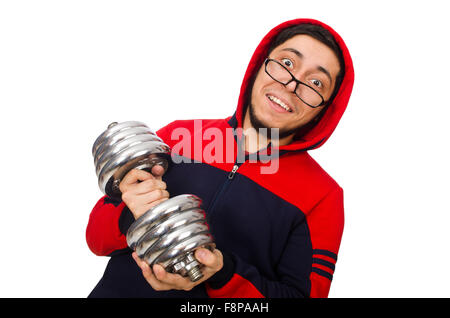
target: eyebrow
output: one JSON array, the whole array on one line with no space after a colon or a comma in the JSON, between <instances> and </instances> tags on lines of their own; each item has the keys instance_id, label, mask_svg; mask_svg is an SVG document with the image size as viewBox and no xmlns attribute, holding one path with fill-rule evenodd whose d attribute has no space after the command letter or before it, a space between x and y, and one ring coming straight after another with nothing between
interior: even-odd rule
<instances>
[{"instance_id":1,"label":"eyebrow","mask_svg":"<svg viewBox=\"0 0 450 318\"><path fill-rule=\"evenodd\" d=\"M328 70L323 67L319 65L317 68L317 70L325 74L329 79L331 84L333 83L333 81L331 75ZM304 56L302 53L297 50L293 48L285 48L281 50L284 51L288 51L293 53L297 56L302 59Z\"/></svg>"},{"instance_id":2,"label":"eyebrow","mask_svg":"<svg viewBox=\"0 0 450 318\"><path fill-rule=\"evenodd\" d=\"M293 53L299 57L299 58L303 58L303 54L297 50L293 48L285 48L281 50L284 51L288 51Z\"/></svg>"}]
</instances>

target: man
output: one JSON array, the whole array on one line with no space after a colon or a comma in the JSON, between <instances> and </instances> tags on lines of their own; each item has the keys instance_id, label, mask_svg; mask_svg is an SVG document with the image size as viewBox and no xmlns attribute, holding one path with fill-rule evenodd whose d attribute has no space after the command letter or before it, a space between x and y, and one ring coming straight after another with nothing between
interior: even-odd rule
<instances>
[{"instance_id":1,"label":"man","mask_svg":"<svg viewBox=\"0 0 450 318\"><path fill-rule=\"evenodd\" d=\"M323 145L336 127L347 105L352 89L354 76L351 58L343 40L328 26L316 20L298 19L283 23L271 30L261 42L251 59L242 84L237 109L233 116L223 120L183 121L176 121L156 132L172 149L174 158L193 159L196 163L179 159L163 174L161 167L153 167L152 174L134 169L121 182L122 202L115 202L104 196L93 209L87 229L87 242L94 254L111 256L104 276L89 296L99 297L326 297L329 291L343 230L343 190L309 155L307 151ZM165 272L161 266L156 265L151 269L127 247L125 235L130 224L151 207L171 196L186 193L196 194L202 199L209 226L217 247L213 252L199 248L194 255L204 266L204 278L195 284L178 275ZM232 150L235 160L207 161L195 148L196 140L204 138L207 130L212 128L222 133L222 144L227 144L231 133L234 145L225 147L225 158ZM190 147L178 147L176 129L191 132ZM268 163L260 159L269 154L277 169L268 173L261 173ZM261 131L248 128L278 128L278 139L273 134L264 139Z\"/></svg>"}]
</instances>

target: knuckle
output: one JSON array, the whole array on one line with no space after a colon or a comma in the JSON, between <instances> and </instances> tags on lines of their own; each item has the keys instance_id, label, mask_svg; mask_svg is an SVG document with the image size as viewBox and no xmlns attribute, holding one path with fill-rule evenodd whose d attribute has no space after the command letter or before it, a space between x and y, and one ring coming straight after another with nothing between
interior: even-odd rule
<instances>
[{"instance_id":1,"label":"knuckle","mask_svg":"<svg viewBox=\"0 0 450 318\"><path fill-rule=\"evenodd\" d=\"M129 192L125 192L127 191L123 192L122 193L122 202L123 200L126 204L129 200L130 198L130 196Z\"/></svg>"},{"instance_id":2,"label":"knuckle","mask_svg":"<svg viewBox=\"0 0 450 318\"><path fill-rule=\"evenodd\" d=\"M134 202L128 202L130 203L126 203L127 207L133 212L136 211L136 204L135 206Z\"/></svg>"},{"instance_id":3,"label":"knuckle","mask_svg":"<svg viewBox=\"0 0 450 318\"><path fill-rule=\"evenodd\" d=\"M149 210L158 204L159 203L154 201L146 205L146 208Z\"/></svg>"},{"instance_id":4,"label":"knuckle","mask_svg":"<svg viewBox=\"0 0 450 318\"><path fill-rule=\"evenodd\" d=\"M127 187L124 181L122 180L119 185L119 190L123 193L127 191Z\"/></svg>"},{"instance_id":5,"label":"knuckle","mask_svg":"<svg viewBox=\"0 0 450 318\"><path fill-rule=\"evenodd\" d=\"M151 192L153 189L153 184L151 180L147 180L139 184L138 185L138 190L141 192Z\"/></svg>"},{"instance_id":6,"label":"knuckle","mask_svg":"<svg viewBox=\"0 0 450 318\"><path fill-rule=\"evenodd\" d=\"M143 207L139 207L135 206L132 210L130 207L130 209L135 217L136 219L143 215L147 210L147 209Z\"/></svg>"},{"instance_id":7,"label":"knuckle","mask_svg":"<svg viewBox=\"0 0 450 318\"><path fill-rule=\"evenodd\" d=\"M182 289L185 291L191 291L193 287L194 286L188 285L190 286L186 286Z\"/></svg>"},{"instance_id":8,"label":"knuckle","mask_svg":"<svg viewBox=\"0 0 450 318\"><path fill-rule=\"evenodd\" d=\"M156 199L160 199L162 197L163 193L161 189L155 189L153 192Z\"/></svg>"},{"instance_id":9,"label":"knuckle","mask_svg":"<svg viewBox=\"0 0 450 318\"><path fill-rule=\"evenodd\" d=\"M144 182L146 182L146 186L149 191L153 190L156 186L155 180L153 179L149 179Z\"/></svg>"},{"instance_id":10,"label":"knuckle","mask_svg":"<svg viewBox=\"0 0 450 318\"><path fill-rule=\"evenodd\" d=\"M140 183L142 184L138 184L136 188L136 191L141 194L146 193L151 191L151 187L146 183Z\"/></svg>"},{"instance_id":11,"label":"knuckle","mask_svg":"<svg viewBox=\"0 0 450 318\"><path fill-rule=\"evenodd\" d=\"M155 284L152 285L154 286L152 286L155 291L162 291L163 289L159 286Z\"/></svg>"},{"instance_id":12,"label":"knuckle","mask_svg":"<svg viewBox=\"0 0 450 318\"><path fill-rule=\"evenodd\" d=\"M126 178L127 180L135 178L137 174L137 171L134 169L130 170L125 176L125 180Z\"/></svg>"}]
</instances>

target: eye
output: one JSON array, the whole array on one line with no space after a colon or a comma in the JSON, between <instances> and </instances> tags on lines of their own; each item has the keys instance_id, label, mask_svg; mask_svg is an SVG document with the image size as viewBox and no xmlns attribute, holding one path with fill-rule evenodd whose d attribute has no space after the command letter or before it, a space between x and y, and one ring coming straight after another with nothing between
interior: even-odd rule
<instances>
[{"instance_id":1,"label":"eye","mask_svg":"<svg viewBox=\"0 0 450 318\"><path fill-rule=\"evenodd\" d=\"M317 79L313 79L310 81L312 85L318 88L323 88L323 85L321 81Z\"/></svg>"},{"instance_id":2,"label":"eye","mask_svg":"<svg viewBox=\"0 0 450 318\"><path fill-rule=\"evenodd\" d=\"M293 68L293 63L290 59L286 58L283 58L281 61L283 65L287 66L289 68Z\"/></svg>"}]
</instances>

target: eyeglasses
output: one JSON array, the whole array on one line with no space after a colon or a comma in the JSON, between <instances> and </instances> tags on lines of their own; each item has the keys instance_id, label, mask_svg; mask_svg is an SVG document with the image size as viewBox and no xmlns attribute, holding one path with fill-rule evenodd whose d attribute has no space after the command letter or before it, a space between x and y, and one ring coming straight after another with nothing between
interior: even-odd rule
<instances>
[{"instance_id":1,"label":"eyeglasses","mask_svg":"<svg viewBox=\"0 0 450 318\"><path fill-rule=\"evenodd\" d=\"M295 78L289 70L279 62L277 60L266 58L265 62L265 71L273 80L286 86L293 81L297 84L296 85L294 92L297 97L303 102L310 107L315 108L325 104L324 97L312 87L302 82Z\"/></svg>"}]
</instances>

